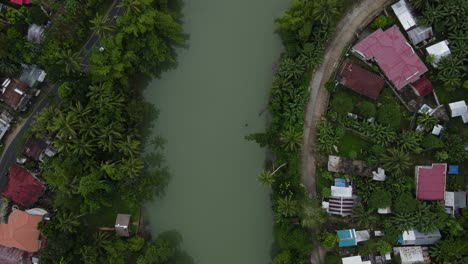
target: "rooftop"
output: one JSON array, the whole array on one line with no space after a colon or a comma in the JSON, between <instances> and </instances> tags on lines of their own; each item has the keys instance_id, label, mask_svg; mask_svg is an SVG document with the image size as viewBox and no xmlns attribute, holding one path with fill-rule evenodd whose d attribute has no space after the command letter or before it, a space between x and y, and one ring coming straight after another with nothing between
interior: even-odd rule
<instances>
[{"instance_id":1,"label":"rooftop","mask_svg":"<svg viewBox=\"0 0 468 264\"><path fill-rule=\"evenodd\" d=\"M38 201L41 195L44 188L43 183L39 182L31 173L24 168L18 165L19 164L14 164L10 170L8 176L7 181L3 190L1 194L16 203L24 207L28 207Z\"/></svg>"},{"instance_id":2,"label":"rooftop","mask_svg":"<svg viewBox=\"0 0 468 264\"><path fill-rule=\"evenodd\" d=\"M421 78L413 83L412 84L413 88L415 89L418 96L425 96L431 93L433 89L432 86L432 84L428 78L424 77Z\"/></svg>"},{"instance_id":3,"label":"rooftop","mask_svg":"<svg viewBox=\"0 0 468 264\"><path fill-rule=\"evenodd\" d=\"M371 264L371 261L363 261L361 257L362 256L350 256L352 257L348 257L342 258L342 263L345 264Z\"/></svg>"},{"instance_id":4,"label":"rooftop","mask_svg":"<svg viewBox=\"0 0 468 264\"><path fill-rule=\"evenodd\" d=\"M468 107L465 101L463 99L462 101L452 102L454 103L449 103L449 107L451 112L451 117L456 117L461 116L464 123L467 123L468 121Z\"/></svg>"},{"instance_id":5,"label":"rooftop","mask_svg":"<svg viewBox=\"0 0 468 264\"><path fill-rule=\"evenodd\" d=\"M339 230L338 229L337 234L339 238L339 247L344 247L357 246L356 235L355 229L348 229L346 230Z\"/></svg>"},{"instance_id":6,"label":"rooftop","mask_svg":"<svg viewBox=\"0 0 468 264\"><path fill-rule=\"evenodd\" d=\"M30 158L36 161L39 161L41 155L47 147L48 145L44 140L36 138L30 137L26 143L25 148L25 155Z\"/></svg>"},{"instance_id":7,"label":"rooftop","mask_svg":"<svg viewBox=\"0 0 468 264\"><path fill-rule=\"evenodd\" d=\"M8 219L8 224L0 224L0 245L8 247L12 247L29 252L36 252L40 249L39 232L37 226L42 220L42 216L35 215L31 215L23 211L19 210L14 210L10 215Z\"/></svg>"},{"instance_id":8,"label":"rooftop","mask_svg":"<svg viewBox=\"0 0 468 264\"><path fill-rule=\"evenodd\" d=\"M417 183L416 192L416 198L422 200L443 200L444 198L446 178L447 164L432 164L432 166L416 166L416 179Z\"/></svg>"},{"instance_id":9,"label":"rooftop","mask_svg":"<svg viewBox=\"0 0 468 264\"><path fill-rule=\"evenodd\" d=\"M416 45L427 39L431 38L433 35L433 31L431 26L419 26L417 27L412 29L407 32L409 37L409 38L414 45Z\"/></svg>"},{"instance_id":10,"label":"rooftop","mask_svg":"<svg viewBox=\"0 0 468 264\"><path fill-rule=\"evenodd\" d=\"M451 52L448 46L448 41L446 40L439 42L426 48L427 53L430 55L434 56L434 61L432 62L432 66L437 67L437 65L440 61L443 58L450 55L452 53Z\"/></svg>"},{"instance_id":11,"label":"rooftop","mask_svg":"<svg viewBox=\"0 0 468 264\"><path fill-rule=\"evenodd\" d=\"M380 76L363 69L358 66L352 64L348 61L345 61L342 66L340 72L338 76L338 82L344 86L358 93L368 97L374 100L377 99L384 85L384 79Z\"/></svg>"},{"instance_id":12,"label":"rooftop","mask_svg":"<svg viewBox=\"0 0 468 264\"><path fill-rule=\"evenodd\" d=\"M411 29L411 28L416 26L417 25L416 20L412 14L412 11L409 5L404 0L400 0L400 1L392 5L392 8L394 12L401 24L405 30Z\"/></svg>"},{"instance_id":13,"label":"rooftop","mask_svg":"<svg viewBox=\"0 0 468 264\"><path fill-rule=\"evenodd\" d=\"M22 101L29 89L28 85L25 83L21 81L13 79L15 80L6 79L2 85L2 93L0 96L0 100L4 101L7 105L16 110L21 106Z\"/></svg>"},{"instance_id":14,"label":"rooftop","mask_svg":"<svg viewBox=\"0 0 468 264\"><path fill-rule=\"evenodd\" d=\"M373 59L377 62L387 77L393 84L399 90L410 83L417 81L421 75L425 73L428 69L417 55L411 46L407 41L396 25L395 25L385 31L379 29L368 36L353 47L353 50L368 60Z\"/></svg>"}]
</instances>

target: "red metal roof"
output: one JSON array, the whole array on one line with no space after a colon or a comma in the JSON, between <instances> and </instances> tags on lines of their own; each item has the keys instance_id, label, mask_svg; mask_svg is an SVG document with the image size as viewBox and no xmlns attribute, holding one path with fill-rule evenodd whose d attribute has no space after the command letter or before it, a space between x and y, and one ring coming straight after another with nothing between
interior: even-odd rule
<instances>
[{"instance_id":1,"label":"red metal roof","mask_svg":"<svg viewBox=\"0 0 468 264\"><path fill-rule=\"evenodd\" d=\"M412 85L417 92L418 92L419 96L425 96L432 92L432 84L429 79L425 78L427 77L423 77L416 81L417 82L412 83Z\"/></svg>"},{"instance_id":2,"label":"red metal roof","mask_svg":"<svg viewBox=\"0 0 468 264\"><path fill-rule=\"evenodd\" d=\"M30 0L10 0L12 4L13 3L19 5L23 5L30 4Z\"/></svg>"},{"instance_id":3,"label":"red metal roof","mask_svg":"<svg viewBox=\"0 0 468 264\"><path fill-rule=\"evenodd\" d=\"M29 252L36 252L39 250L40 246L39 236L40 234L37 228L38 224L42 221L42 216L36 215L31 215L23 211L19 210L14 210L9 216L7 224L0 224L0 245L8 247L12 247Z\"/></svg>"},{"instance_id":4,"label":"red metal roof","mask_svg":"<svg viewBox=\"0 0 468 264\"><path fill-rule=\"evenodd\" d=\"M43 192L44 185L40 182L30 173L24 168L18 165L19 164L14 164L10 170L6 184L1 194L2 195L10 199L14 202L24 207L28 207L38 201Z\"/></svg>"},{"instance_id":5,"label":"red metal roof","mask_svg":"<svg viewBox=\"0 0 468 264\"><path fill-rule=\"evenodd\" d=\"M417 166L416 170L417 176L417 182L416 195L417 199L424 200L444 200L446 178L447 164L432 164L432 166Z\"/></svg>"},{"instance_id":6,"label":"red metal roof","mask_svg":"<svg viewBox=\"0 0 468 264\"><path fill-rule=\"evenodd\" d=\"M380 76L363 69L346 61L345 61L340 71L339 82L343 85L355 91L372 99L376 100L380 93L383 87L384 83L384 79Z\"/></svg>"},{"instance_id":7,"label":"red metal roof","mask_svg":"<svg viewBox=\"0 0 468 264\"><path fill-rule=\"evenodd\" d=\"M352 48L357 51L368 59L374 58L387 77L394 85L398 90L410 83L414 82L419 79L420 76L428 70L425 65L417 55L405 38L396 25L395 25L385 31L378 29Z\"/></svg>"},{"instance_id":8,"label":"red metal roof","mask_svg":"<svg viewBox=\"0 0 468 264\"><path fill-rule=\"evenodd\" d=\"M0 95L0 100L4 101L4 102L15 110L17 109L20 104L21 100L25 95L28 92L29 88L26 83L23 82L18 80L12 80L8 86L5 89L4 93Z\"/></svg>"}]
</instances>

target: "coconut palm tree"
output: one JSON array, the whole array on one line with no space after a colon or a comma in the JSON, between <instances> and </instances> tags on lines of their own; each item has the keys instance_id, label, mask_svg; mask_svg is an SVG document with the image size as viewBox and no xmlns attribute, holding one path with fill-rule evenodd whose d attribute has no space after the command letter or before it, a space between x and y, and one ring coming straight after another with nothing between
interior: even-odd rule
<instances>
[{"instance_id":1,"label":"coconut palm tree","mask_svg":"<svg viewBox=\"0 0 468 264\"><path fill-rule=\"evenodd\" d=\"M406 131L404 132L403 132L398 143L399 146L402 150L406 151L410 151L414 153L419 153L423 150L421 149L420 144L422 140L422 134L414 131Z\"/></svg>"},{"instance_id":2,"label":"coconut palm tree","mask_svg":"<svg viewBox=\"0 0 468 264\"><path fill-rule=\"evenodd\" d=\"M77 219L83 215L76 215L75 213L71 212L62 212L57 215L57 227L60 231L68 233L72 233L76 232L76 228L80 225L80 223Z\"/></svg>"},{"instance_id":3,"label":"coconut palm tree","mask_svg":"<svg viewBox=\"0 0 468 264\"><path fill-rule=\"evenodd\" d=\"M296 215L299 211L299 207L297 203L297 201L293 200L292 196L290 194L289 196L283 197L278 198L276 202L276 212L283 217L286 218L292 217Z\"/></svg>"},{"instance_id":4,"label":"coconut palm tree","mask_svg":"<svg viewBox=\"0 0 468 264\"><path fill-rule=\"evenodd\" d=\"M115 26L111 25L109 17L106 15L99 15L97 12L96 15L90 22L92 26L91 25L91 30L95 32L99 37L101 39L105 38L105 37L110 35L115 29Z\"/></svg>"},{"instance_id":5,"label":"coconut palm tree","mask_svg":"<svg viewBox=\"0 0 468 264\"><path fill-rule=\"evenodd\" d=\"M281 63L279 70L279 75L286 79L294 81L299 79L304 73L306 69L306 65L303 62L296 59L291 58L287 57L282 60Z\"/></svg>"},{"instance_id":6,"label":"coconut palm tree","mask_svg":"<svg viewBox=\"0 0 468 264\"><path fill-rule=\"evenodd\" d=\"M117 150L121 153L126 156L133 157L137 155L139 153L140 149L140 142L129 135L127 135L127 137L123 140L119 141L117 144Z\"/></svg>"},{"instance_id":7,"label":"coconut palm tree","mask_svg":"<svg viewBox=\"0 0 468 264\"><path fill-rule=\"evenodd\" d=\"M290 127L287 129L283 130L280 134L280 140L281 142L283 147L288 151L293 152L297 151L300 147L302 142L302 135L303 131L299 128Z\"/></svg>"},{"instance_id":8,"label":"coconut palm tree","mask_svg":"<svg viewBox=\"0 0 468 264\"><path fill-rule=\"evenodd\" d=\"M309 1L312 5L310 11L310 13L312 17L312 19L326 25L332 24L340 13L341 1L335 0L322 0L318 1Z\"/></svg>"},{"instance_id":9,"label":"coconut palm tree","mask_svg":"<svg viewBox=\"0 0 468 264\"><path fill-rule=\"evenodd\" d=\"M268 170L263 170L257 177L258 181L263 185L269 187L273 186L272 185L275 181L274 174L282 167L286 165L286 163L285 163L281 165L278 168L272 172Z\"/></svg>"},{"instance_id":10,"label":"coconut palm tree","mask_svg":"<svg viewBox=\"0 0 468 264\"><path fill-rule=\"evenodd\" d=\"M80 59L78 55L78 53L72 53L71 49L67 49L59 52L56 64L64 67L65 73L68 77L71 73L77 72L80 68L79 63Z\"/></svg>"},{"instance_id":11,"label":"coconut palm tree","mask_svg":"<svg viewBox=\"0 0 468 264\"><path fill-rule=\"evenodd\" d=\"M422 126L423 127L425 131L431 131L435 125L439 122L437 118L433 116L426 112L426 113L423 114L418 116L417 119L417 124Z\"/></svg>"},{"instance_id":12,"label":"coconut palm tree","mask_svg":"<svg viewBox=\"0 0 468 264\"><path fill-rule=\"evenodd\" d=\"M377 217L376 216L372 210L368 210L366 211L362 205L358 205L360 206L355 206L352 210L352 214L351 218L357 225L361 227L366 228L373 226L377 221Z\"/></svg>"},{"instance_id":13,"label":"coconut palm tree","mask_svg":"<svg viewBox=\"0 0 468 264\"><path fill-rule=\"evenodd\" d=\"M406 169L408 169L411 164L409 154L403 150L398 148L390 148L392 149L388 149L387 153L382 156L381 161L383 164L384 169L388 170L389 171L395 175L400 176L404 173Z\"/></svg>"},{"instance_id":14,"label":"coconut palm tree","mask_svg":"<svg viewBox=\"0 0 468 264\"><path fill-rule=\"evenodd\" d=\"M143 1L141 0L123 0L118 6L119 8L123 8L126 16L127 15L131 14L132 15L137 15L141 13L142 10L141 9L143 6Z\"/></svg>"}]
</instances>

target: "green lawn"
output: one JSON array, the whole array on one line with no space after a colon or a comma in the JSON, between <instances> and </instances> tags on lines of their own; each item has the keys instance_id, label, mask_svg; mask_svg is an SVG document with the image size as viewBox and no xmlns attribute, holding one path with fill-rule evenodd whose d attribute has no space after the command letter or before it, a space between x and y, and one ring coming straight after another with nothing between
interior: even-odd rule
<instances>
[{"instance_id":1,"label":"green lawn","mask_svg":"<svg viewBox=\"0 0 468 264\"><path fill-rule=\"evenodd\" d=\"M363 139L357 135L349 131L347 131L341 139L338 146L340 156L349 157L349 153L353 151L357 153L357 158L363 158L363 156L361 152L367 149L369 149L372 145L373 144Z\"/></svg>"}]
</instances>

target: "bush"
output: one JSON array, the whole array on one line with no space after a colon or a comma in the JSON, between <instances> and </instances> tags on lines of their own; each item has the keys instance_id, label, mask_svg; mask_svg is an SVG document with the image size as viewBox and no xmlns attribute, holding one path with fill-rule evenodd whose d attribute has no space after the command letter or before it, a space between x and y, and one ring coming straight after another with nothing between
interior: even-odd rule
<instances>
[{"instance_id":1,"label":"bush","mask_svg":"<svg viewBox=\"0 0 468 264\"><path fill-rule=\"evenodd\" d=\"M441 148L444 146L443 142L436 136L430 134L423 139L421 145L424 150L427 151L436 149Z\"/></svg>"},{"instance_id":2,"label":"bush","mask_svg":"<svg viewBox=\"0 0 468 264\"><path fill-rule=\"evenodd\" d=\"M353 107L353 103L351 99L352 98L350 98L344 94L339 94L335 96L331 102L331 108L340 115L343 116L352 111Z\"/></svg>"},{"instance_id":3,"label":"bush","mask_svg":"<svg viewBox=\"0 0 468 264\"><path fill-rule=\"evenodd\" d=\"M391 204L391 193L387 191L380 189L376 189L378 190L374 190L370 196L368 203L369 207L369 208L373 209L384 208L389 207Z\"/></svg>"},{"instance_id":4,"label":"bush","mask_svg":"<svg viewBox=\"0 0 468 264\"><path fill-rule=\"evenodd\" d=\"M359 107L359 112L362 116L367 118L374 117L376 113L376 108L374 104L370 102L364 101L366 102L361 103L358 107Z\"/></svg>"},{"instance_id":5,"label":"bush","mask_svg":"<svg viewBox=\"0 0 468 264\"><path fill-rule=\"evenodd\" d=\"M377 116L377 121L381 124L386 125L392 128L396 129L400 127L401 118L400 107L397 105L393 104L389 104L383 106L378 109Z\"/></svg>"},{"instance_id":6,"label":"bush","mask_svg":"<svg viewBox=\"0 0 468 264\"><path fill-rule=\"evenodd\" d=\"M337 88L336 82L333 80L329 80L325 83L325 87L330 93L334 93L336 90L336 86Z\"/></svg>"},{"instance_id":7,"label":"bush","mask_svg":"<svg viewBox=\"0 0 468 264\"><path fill-rule=\"evenodd\" d=\"M405 213L414 211L416 208L417 202L413 196L412 194L406 192L398 196L394 201L393 205L393 209L394 213Z\"/></svg>"},{"instance_id":8,"label":"bush","mask_svg":"<svg viewBox=\"0 0 468 264\"><path fill-rule=\"evenodd\" d=\"M380 15L382 16L377 17L374 21L371 26L373 29L384 28L394 23L394 21L392 17L388 16Z\"/></svg>"},{"instance_id":9,"label":"bush","mask_svg":"<svg viewBox=\"0 0 468 264\"><path fill-rule=\"evenodd\" d=\"M329 198L331 195L331 191L330 187L324 187L322 190L322 197L325 198Z\"/></svg>"},{"instance_id":10,"label":"bush","mask_svg":"<svg viewBox=\"0 0 468 264\"><path fill-rule=\"evenodd\" d=\"M318 238L322 245L326 248L330 249L336 246L339 241L339 238L336 233L332 233L327 231L328 230L323 230L323 231L319 233Z\"/></svg>"},{"instance_id":11,"label":"bush","mask_svg":"<svg viewBox=\"0 0 468 264\"><path fill-rule=\"evenodd\" d=\"M328 253L325 257L325 264L342 264L342 260L340 256L338 254L334 253Z\"/></svg>"},{"instance_id":12,"label":"bush","mask_svg":"<svg viewBox=\"0 0 468 264\"><path fill-rule=\"evenodd\" d=\"M360 255L366 255L373 254L377 252L378 246L377 242L373 240L368 240L361 243L358 246L358 251Z\"/></svg>"}]
</instances>

